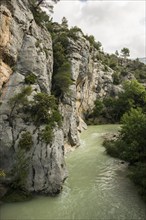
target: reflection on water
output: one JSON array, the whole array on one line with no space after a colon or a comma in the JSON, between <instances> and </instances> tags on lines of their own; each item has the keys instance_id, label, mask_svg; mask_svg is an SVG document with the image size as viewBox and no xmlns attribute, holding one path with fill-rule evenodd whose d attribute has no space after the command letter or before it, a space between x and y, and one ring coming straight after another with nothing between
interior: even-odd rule
<instances>
[{"instance_id":1,"label":"reflection on water","mask_svg":"<svg viewBox=\"0 0 146 220\"><path fill-rule=\"evenodd\" d=\"M31 201L22 203L4 204L1 208L1 219L29 220L34 219L49 219L53 220L68 219L68 220L72 219L77 220L86 219L90 220L94 219L99 220L142 220L146 219L146 207L137 193L136 189L132 182L126 177L126 164L121 164L119 160L110 157L106 155L104 147L102 145L102 136L108 132L115 132L120 127L117 125L104 125L100 126L91 126L81 134L81 147L70 153L66 160L69 172L69 177L64 186L64 190L59 196L51 198L49 197L37 197Z\"/></svg>"}]
</instances>

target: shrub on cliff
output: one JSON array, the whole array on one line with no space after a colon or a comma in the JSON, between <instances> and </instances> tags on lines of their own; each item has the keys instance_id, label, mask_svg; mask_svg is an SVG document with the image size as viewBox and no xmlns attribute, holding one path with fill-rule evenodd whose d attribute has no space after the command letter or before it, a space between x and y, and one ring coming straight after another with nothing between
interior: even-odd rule
<instances>
[{"instance_id":1,"label":"shrub on cliff","mask_svg":"<svg viewBox=\"0 0 146 220\"><path fill-rule=\"evenodd\" d=\"M50 125L46 125L46 126L40 133L40 139L46 143L48 144L52 141L53 137L52 127Z\"/></svg>"},{"instance_id":2,"label":"shrub on cliff","mask_svg":"<svg viewBox=\"0 0 146 220\"><path fill-rule=\"evenodd\" d=\"M55 89L54 87L55 94L56 96L60 96L60 97L62 96L69 91L69 87L72 83L71 76L71 66L69 62L64 63L58 70L58 72L54 77L54 81Z\"/></svg>"},{"instance_id":3,"label":"shrub on cliff","mask_svg":"<svg viewBox=\"0 0 146 220\"><path fill-rule=\"evenodd\" d=\"M49 96L48 94L44 93L39 93L34 96L34 100L31 104L30 111L32 117L36 125L47 124L52 120L54 121L52 117L55 110L58 111L58 108L56 100L54 96ZM59 115L59 112L58 113Z\"/></svg>"},{"instance_id":4,"label":"shrub on cliff","mask_svg":"<svg viewBox=\"0 0 146 220\"><path fill-rule=\"evenodd\" d=\"M19 142L18 147L20 147L22 149L26 150L30 150L33 144L32 137L31 133L27 131L26 132L22 134L20 139Z\"/></svg>"},{"instance_id":5,"label":"shrub on cliff","mask_svg":"<svg viewBox=\"0 0 146 220\"><path fill-rule=\"evenodd\" d=\"M37 78L36 75L32 74L34 73L30 73L26 76L25 77L25 83L28 84L32 84L36 83Z\"/></svg>"}]
</instances>

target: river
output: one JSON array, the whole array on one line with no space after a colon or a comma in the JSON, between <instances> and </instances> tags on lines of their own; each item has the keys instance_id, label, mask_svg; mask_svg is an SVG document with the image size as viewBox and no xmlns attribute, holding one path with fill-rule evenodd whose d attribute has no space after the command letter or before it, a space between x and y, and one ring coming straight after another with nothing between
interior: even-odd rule
<instances>
[{"instance_id":1,"label":"river","mask_svg":"<svg viewBox=\"0 0 146 220\"><path fill-rule=\"evenodd\" d=\"M81 134L81 146L67 156L66 161L69 172L69 177L64 186L63 192L55 198L39 196L28 202L14 203L4 204L1 206L0 219L5 220L11 219L18 220L41 220L45 219L50 220L56 219L69 220L122 220L146 220L146 206L143 202L138 194L134 185L127 177L126 165L119 162L121 161L106 155L105 150L102 144L103 139L102 135L110 132L114 132L120 127L117 125L101 125L99 126L89 126L88 129Z\"/></svg>"}]
</instances>

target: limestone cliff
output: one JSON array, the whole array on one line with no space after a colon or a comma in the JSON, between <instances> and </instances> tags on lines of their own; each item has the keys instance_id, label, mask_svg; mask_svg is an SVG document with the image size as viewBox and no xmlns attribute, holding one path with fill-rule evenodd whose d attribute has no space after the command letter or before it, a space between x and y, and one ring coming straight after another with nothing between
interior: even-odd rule
<instances>
[{"instance_id":1,"label":"limestone cliff","mask_svg":"<svg viewBox=\"0 0 146 220\"><path fill-rule=\"evenodd\" d=\"M40 193L55 194L60 192L63 183L67 176L67 172L64 157L64 152L67 146L79 146L79 132L86 128L84 120L84 113L93 109L94 105L94 101L98 98L104 97L110 94L116 94L119 87L113 85L113 77L112 79L113 70L109 68L105 71L104 66L98 58L98 52L80 32L77 33L78 37L76 41L70 38L69 41L69 53L68 58L71 63L73 84L70 87L70 96L64 96L63 100L59 102L59 109L63 118L62 128L56 125L53 130L54 135L51 143L45 143L40 140L40 133L45 127L42 125L38 127L19 109L15 108L14 115L10 121L10 116L12 112L9 102L14 96L22 91L22 89L27 87L25 79L31 74L37 78L36 82L31 85L33 91L28 96L28 100L32 101L35 95L41 92L51 95L53 67L53 61L52 38L46 28L39 25L35 22L33 14L30 9L30 4L28 0L14 0L8 1L2 0L0 8L0 51L0 86L1 90L0 123L0 150L1 160L0 169L5 171L6 177L2 180L3 183L11 181L6 175L17 165L19 152L19 143L23 134L27 132L32 135L32 140L33 144L32 148L25 152L25 159L29 160L28 174L25 185L28 191Z\"/></svg>"},{"instance_id":2,"label":"limestone cliff","mask_svg":"<svg viewBox=\"0 0 146 220\"><path fill-rule=\"evenodd\" d=\"M39 130L30 122L24 122L23 115L16 110L12 123L9 120L11 109L8 103L11 98L16 94L17 94L26 86L24 81L26 76L30 73L33 73L37 78L37 82L32 87L32 93L29 99L33 99L33 96L39 92L44 92L50 95L51 86L53 61L52 46L52 41L49 32L35 23L33 16L30 10L30 5L28 1L24 0L13 0L9 1L2 1L0 9L1 24L0 41L1 48L0 66L0 83L2 90L1 102L2 102L0 113L0 130L1 142L0 140L1 169L8 173L16 162L16 156L19 150L17 146L22 133L29 130L33 137L33 146L31 150L25 153L29 159L30 162L29 167L29 173L27 179L27 188L29 191L49 193L52 194L60 191L64 180L67 176L66 168L64 158L64 137L63 130L57 127L52 131L55 133L54 138L51 144L47 144L43 143L38 140Z\"/></svg>"}]
</instances>

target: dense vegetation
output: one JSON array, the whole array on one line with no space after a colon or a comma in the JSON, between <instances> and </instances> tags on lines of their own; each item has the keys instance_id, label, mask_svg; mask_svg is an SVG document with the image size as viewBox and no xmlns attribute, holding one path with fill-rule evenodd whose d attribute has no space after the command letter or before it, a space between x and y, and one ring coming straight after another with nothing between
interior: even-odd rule
<instances>
[{"instance_id":1,"label":"dense vegetation","mask_svg":"<svg viewBox=\"0 0 146 220\"><path fill-rule=\"evenodd\" d=\"M116 85L121 84L123 80L127 79L127 76L135 77L138 81L142 83L146 81L146 65L143 63L138 60L140 59L133 60L127 59L127 56L129 56L128 51L126 54L123 52L123 49L129 49L127 48L123 48L121 51L121 58L119 55L118 51L115 52L115 54L105 54L101 52L99 53L98 58L99 59L100 59L105 67L105 71L108 65L113 71L114 69L113 79L113 83Z\"/></svg>"},{"instance_id":2,"label":"dense vegetation","mask_svg":"<svg viewBox=\"0 0 146 220\"><path fill-rule=\"evenodd\" d=\"M129 173L130 178L134 181L134 183L138 185L139 191L145 201L146 201L146 174L145 176L146 170L146 90L144 86L143 86L135 80L130 81L126 81L123 86L124 90L119 94L118 98L110 97L103 99L103 101L99 100L96 101L95 104L90 122L98 122L99 117L106 118L106 122L108 121L113 123L117 122L117 123L121 122L122 126L117 139L109 140L105 140L104 145L106 148L107 153L114 157L117 157L128 162L129 162L129 167L130 175Z\"/></svg>"},{"instance_id":3,"label":"dense vegetation","mask_svg":"<svg viewBox=\"0 0 146 220\"><path fill-rule=\"evenodd\" d=\"M113 123L118 123L123 115L123 114L127 112L132 108L136 108L140 107L145 113L146 111L146 92L145 87L136 80L132 80L130 81L125 81L123 85L123 91L119 93L118 97L117 98L113 97L107 97L102 100L96 100L95 102L95 106L92 113L88 113L86 117L87 119L87 123L90 124L96 124L100 122L100 120L103 124L103 118L106 119L106 122Z\"/></svg>"},{"instance_id":4,"label":"dense vegetation","mask_svg":"<svg viewBox=\"0 0 146 220\"><path fill-rule=\"evenodd\" d=\"M132 108L131 110L123 115L121 123L122 123L121 129L119 135L119 137L115 140L105 140L104 145L106 148L107 153L114 157L117 157L128 162L129 162L130 177L134 182L134 183L138 185L139 191L145 201L146 201L146 113L143 112L141 108L134 109Z\"/></svg>"}]
</instances>

